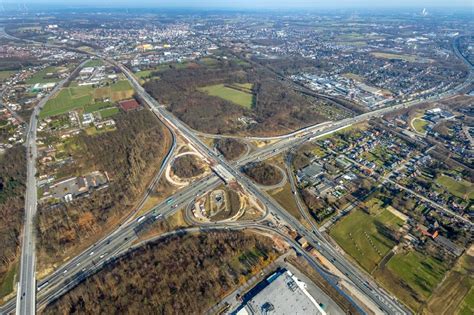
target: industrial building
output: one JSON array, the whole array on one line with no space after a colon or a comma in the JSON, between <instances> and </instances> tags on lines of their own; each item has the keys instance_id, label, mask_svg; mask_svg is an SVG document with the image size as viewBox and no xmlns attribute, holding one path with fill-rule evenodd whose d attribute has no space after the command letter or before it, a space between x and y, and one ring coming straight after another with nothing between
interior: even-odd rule
<instances>
[{"instance_id":1,"label":"industrial building","mask_svg":"<svg viewBox=\"0 0 474 315\"><path fill-rule=\"evenodd\" d=\"M297 172L297 178L298 182L300 182L304 181L309 183L313 183L316 182L321 175L324 174L324 166L320 164L315 162L305 167Z\"/></svg>"},{"instance_id":2,"label":"industrial building","mask_svg":"<svg viewBox=\"0 0 474 315\"><path fill-rule=\"evenodd\" d=\"M306 283L300 280L288 270L284 269L280 269L258 284L242 297L242 305L232 314L241 315L256 315L273 314L278 315L293 314L295 315L302 314L325 315L326 313L323 308L307 290Z\"/></svg>"}]
</instances>

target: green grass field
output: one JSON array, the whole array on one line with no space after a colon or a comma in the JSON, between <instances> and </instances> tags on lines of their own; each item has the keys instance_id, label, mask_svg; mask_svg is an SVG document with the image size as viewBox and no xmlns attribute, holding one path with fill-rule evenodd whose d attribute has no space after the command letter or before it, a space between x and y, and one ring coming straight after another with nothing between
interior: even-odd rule
<instances>
[{"instance_id":1,"label":"green grass field","mask_svg":"<svg viewBox=\"0 0 474 315\"><path fill-rule=\"evenodd\" d=\"M339 136L342 134L346 134L357 135L359 134L361 130L366 129L365 125L361 124L356 124L358 125L352 125L345 127L342 129L334 133L330 134L325 134L321 136L317 136L318 141L322 141L327 139L331 139L337 148L340 145L344 145L347 143ZM320 145L322 145L322 142L319 142Z\"/></svg>"},{"instance_id":2,"label":"green grass field","mask_svg":"<svg viewBox=\"0 0 474 315\"><path fill-rule=\"evenodd\" d=\"M335 42L339 45L342 45L356 47L362 47L367 46L367 42L362 40L358 40L354 41L341 41Z\"/></svg>"},{"instance_id":3,"label":"green grass field","mask_svg":"<svg viewBox=\"0 0 474 315\"><path fill-rule=\"evenodd\" d=\"M93 93L94 89L92 86L88 85L89 86L77 86L69 89L70 95L73 97L79 97L83 96L90 95Z\"/></svg>"},{"instance_id":4,"label":"green grass field","mask_svg":"<svg viewBox=\"0 0 474 315\"><path fill-rule=\"evenodd\" d=\"M327 155L327 152L322 146L316 145L314 149L313 148L312 153L316 156L321 158Z\"/></svg>"},{"instance_id":5,"label":"green grass field","mask_svg":"<svg viewBox=\"0 0 474 315\"><path fill-rule=\"evenodd\" d=\"M182 62L180 63L167 63L159 65L151 69L144 70L136 72L135 75L138 78L144 80L153 77L153 78L157 78L157 76L155 76L151 75L155 72L157 73L166 71L172 68L177 69L184 69L189 66L189 62Z\"/></svg>"},{"instance_id":6,"label":"green grass field","mask_svg":"<svg viewBox=\"0 0 474 315\"><path fill-rule=\"evenodd\" d=\"M251 108L253 104L253 94L245 92L240 90L225 86L224 84L216 84L218 85L213 85L201 88L199 88L200 91L206 93L211 96L215 96L246 108ZM248 89L249 85L239 85L244 90Z\"/></svg>"},{"instance_id":7,"label":"green grass field","mask_svg":"<svg viewBox=\"0 0 474 315\"><path fill-rule=\"evenodd\" d=\"M80 50L85 51L91 53L95 52L94 51L94 49L93 48L89 46L84 45L77 48Z\"/></svg>"},{"instance_id":8,"label":"green grass field","mask_svg":"<svg viewBox=\"0 0 474 315\"><path fill-rule=\"evenodd\" d=\"M30 78L26 80L26 84L30 84L33 85L39 83L44 83L57 82L61 80L57 78L52 78L47 76L48 73L55 73L65 68L51 66L44 69L33 74Z\"/></svg>"},{"instance_id":9,"label":"green grass field","mask_svg":"<svg viewBox=\"0 0 474 315\"><path fill-rule=\"evenodd\" d=\"M416 132L422 133L426 132L426 127L428 124L429 123L425 120L420 118L415 118L412 122L414 128Z\"/></svg>"},{"instance_id":10,"label":"green grass field","mask_svg":"<svg viewBox=\"0 0 474 315\"><path fill-rule=\"evenodd\" d=\"M409 62L414 62L427 63L432 61L431 59L420 57L415 55L399 54L390 53L378 52L374 52L370 53L375 57L377 58L388 59L392 59L401 60Z\"/></svg>"},{"instance_id":11,"label":"green grass field","mask_svg":"<svg viewBox=\"0 0 474 315\"><path fill-rule=\"evenodd\" d=\"M294 196L292 192L291 185L287 182L283 187L272 190L269 191L270 195L283 207L293 216L300 221L303 221L303 218L296 203Z\"/></svg>"},{"instance_id":12,"label":"green grass field","mask_svg":"<svg viewBox=\"0 0 474 315\"><path fill-rule=\"evenodd\" d=\"M14 264L8 271L0 284L0 299L9 294L13 292L15 273L16 275L18 265Z\"/></svg>"},{"instance_id":13,"label":"green grass field","mask_svg":"<svg viewBox=\"0 0 474 315\"><path fill-rule=\"evenodd\" d=\"M142 70L144 71L139 71L135 73L135 76L140 79L145 79L151 77L151 74L156 70Z\"/></svg>"},{"instance_id":14,"label":"green grass field","mask_svg":"<svg viewBox=\"0 0 474 315\"><path fill-rule=\"evenodd\" d=\"M253 84L251 83L235 83L232 85L240 88L245 89L249 91L250 94L253 87Z\"/></svg>"},{"instance_id":15,"label":"green grass field","mask_svg":"<svg viewBox=\"0 0 474 315\"><path fill-rule=\"evenodd\" d=\"M212 67L216 65L219 62L214 58L203 58L199 60L199 63L203 64L208 67Z\"/></svg>"},{"instance_id":16,"label":"green grass field","mask_svg":"<svg viewBox=\"0 0 474 315\"><path fill-rule=\"evenodd\" d=\"M395 243L383 234L385 228L390 227L395 229L403 223L403 221L385 209L380 211L378 215L370 215L358 209L353 211L348 215L343 218L331 229L330 234L342 248L362 266L366 271L371 272L385 255L392 249Z\"/></svg>"},{"instance_id":17,"label":"green grass field","mask_svg":"<svg viewBox=\"0 0 474 315\"><path fill-rule=\"evenodd\" d=\"M430 295L435 286L441 281L447 269L441 262L431 257L412 250L411 252L398 254L392 257L387 264L388 269L395 274L417 292L426 298Z\"/></svg>"},{"instance_id":18,"label":"green grass field","mask_svg":"<svg viewBox=\"0 0 474 315\"><path fill-rule=\"evenodd\" d=\"M432 292L441 281L448 269L446 265L430 256L416 251L398 253L391 258L383 269L375 271L375 278L384 285L383 286L394 294L413 310L417 311L424 302L431 296Z\"/></svg>"},{"instance_id":19,"label":"green grass field","mask_svg":"<svg viewBox=\"0 0 474 315\"><path fill-rule=\"evenodd\" d=\"M0 81L2 81L6 79L15 73L15 71L5 70L4 71L0 71Z\"/></svg>"},{"instance_id":20,"label":"green grass field","mask_svg":"<svg viewBox=\"0 0 474 315\"><path fill-rule=\"evenodd\" d=\"M366 36L367 35L358 33L352 32L350 33L346 33L339 36L338 38L343 41L347 41L362 40L366 38Z\"/></svg>"},{"instance_id":21,"label":"green grass field","mask_svg":"<svg viewBox=\"0 0 474 315\"><path fill-rule=\"evenodd\" d=\"M120 80L110 86L112 92L118 92L131 90L133 89L128 80Z\"/></svg>"},{"instance_id":22,"label":"green grass field","mask_svg":"<svg viewBox=\"0 0 474 315\"><path fill-rule=\"evenodd\" d=\"M116 107L111 107L109 108L101 109L99 112L100 114L103 119L113 116L119 113L119 109Z\"/></svg>"},{"instance_id":23,"label":"green grass field","mask_svg":"<svg viewBox=\"0 0 474 315\"><path fill-rule=\"evenodd\" d=\"M444 278L442 283L438 286L431 296L423 312L424 315L433 314L457 314L456 310L460 310L459 314L474 314L474 257L469 254L470 250L468 249L458 260L454 266Z\"/></svg>"},{"instance_id":24,"label":"green grass field","mask_svg":"<svg viewBox=\"0 0 474 315\"><path fill-rule=\"evenodd\" d=\"M470 291L468 293L463 300L459 310L459 315L470 315L474 314L474 287L471 287Z\"/></svg>"},{"instance_id":25,"label":"green grass field","mask_svg":"<svg viewBox=\"0 0 474 315\"><path fill-rule=\"evenodd\" d=\"M251 64L244 60L240 59L234 59L239 66L247 67L251 66Z\"/></svg>"},{"instance_id":26,"label":"green grass field","mask_svg":"<svg viewBox=\"0 0 474 315\"><path fill-rule=\"evenodd\" d=\"M40 113L40 117L43 118L63 114L75 109L79 109L81 108L86 112L90 113L110 106L111 102L102 102L102 99L110 99L114 102L132 97L134 92L128 81L122 80L108 87L98 88L94 88L91 86L83 86L71 87L62 89L59 93L48 101L43 109ZM105 115L110 114L110 112L106 112Z\"/></svg>"},{"instance_id":27,"label":"green grass field","mask_svg":"<svg viewBox=\"0 0 474 315\"><path fill-rule=\"evenodd\" d=\"M84 112L87 113L91 113L106 108L111 107L114 105L110 102L96 102L96 103L84 106Z\"/></svg>"},{"instance_id":28,"label":"green grass field","mask_svg":"<svg viewBox=\"0 0 474 315\"><path fill-rule=\"evenodd\" d=\"M442 186L450 193L458 197L466 200L470 199L474 199L474 189L473 184L463 179L459 182L451 177L443 175L436 179L436 183Z\"/></svg>"},{"instance_id":29,"label":"green grass field","mask_svg":"<svg viewBox=\"0 0 474 315\"><path fill-rule=\"evenodd\" d=\"M354 81L363 82L366 80L361 76L354 73L349 73L351 72L343 74L343 76L349 79L353 79Z\"/></svg>"},{"instance_id":30,"label":"green grass field","mask_svg":"<svg viewBox=\"0 0 474 315\"><path fill-rule=\"evenodd\" d=\"M73 109L80 108L84 106L92 103L92 95L77 96L73 96L70 90L75 88L67 88L60 91L56 96L52 98L46 103L44 107L40 113L40 117L43 118L47 117L61 114L66 113Z\"/></svg>"},{"instance_id":31,"label":"green grass field","mask_svg":"<svg viewBox=\"0 0 474 315\"><path fill-rule=\"evenodd\" d=\"M377 215L384 211L383 205L383 201L379 199L374 197L375 198L370 198L368 201L364 202L364 207L373 215Z\"/></svg>"},{"instance_id":32,"label":"green grass field","mask_svg":"<svg viewBox=\"0 0 474 315\"><path fill-rule=\"evenodd\" d=\"M109 86L98 88L93 91L93 98L100 101L108 99L114 102L133 97L134 91L127 80L121 80Z\"/></svg>"},{"instance_id":33,"label":"green grass field","mask_svg":"<svg viewBox=\"0 0 474 315\"><path fill-rule=\"evenodd\" d=\"M92 59L88 61L84 66L85 67L98 67L104 65L103 61L99 59Z\"/></svg>"}]
</instances>

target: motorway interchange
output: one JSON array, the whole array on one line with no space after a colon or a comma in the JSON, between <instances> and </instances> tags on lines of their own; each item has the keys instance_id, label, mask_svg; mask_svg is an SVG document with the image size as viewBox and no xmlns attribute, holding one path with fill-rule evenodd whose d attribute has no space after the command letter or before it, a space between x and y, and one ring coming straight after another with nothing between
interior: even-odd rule
<instances>
[{"instance_id":1,"label":"motorway interchange","mask_svg":"<svg viewBox=\"0 0 474 315\"><path fill-rule=\"evenodd\" d=\"M262 219L210 226L200 226L201 229L215 228L238 229L248 228L265 230L281 236L295 247L320 273L325 272L312 257L303 251L299 245L276 228L271 222L283 222L307 239L309 243L331 262L356 288L370 299L383 313L394 314L408 314L410 311L371 281L361 271L346 260L324 237L313 224L310 230L305 227L249 179L240 173L240 167L251 161L264 160L287 151L304 143L374 117L379 117L390 112L418 104L427 100L414 101L380 109L340 121L308 127L279 138L274 144L261 148L233 163L227 161L204 144L194 131L190 129L170 113L146 92L128 69L112 60L106 60L120 68L144 102L165 124L173 133L173 144L150 187L155 185L173 154L176 143L176 135L183 137L205 157L211 165L218 166L239 183L242 188L262 202L266 209L266 214ZM218 174L211 175L179 191L168 200L157 205L136 220L130 217L114 231L59 268L54 273L37 283L35 277L34 234L32 223L36 207L36 186L34 176L34 162L36 154L35 141L37 114L48 98L48 96L39 103L32 117L28 134L28 175L28 191L34 191L26 196L26 213L20 270L19 294L16 300L11 300L0 309L1 314L15 311L19 314L33 314L37 307L42 307L66 292L83 279L100 269L104 264L129 250L133 242L138 238L136 233L143 224L163 219L189 204L196 197L216 187L221 183ZM459 87L429 99L433 101L455 94L472 84L474 77L473 67L469 63L470 71L468 79ZM149 188L134 213L140 209L149 193ZM64 82L60 82L51 95L61 87Z\"/></svg>"}]
</instances>

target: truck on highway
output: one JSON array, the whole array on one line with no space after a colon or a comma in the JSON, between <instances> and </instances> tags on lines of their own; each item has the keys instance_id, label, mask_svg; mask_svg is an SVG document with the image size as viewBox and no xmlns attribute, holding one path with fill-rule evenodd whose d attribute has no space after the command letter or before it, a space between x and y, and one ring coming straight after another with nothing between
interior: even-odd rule
<instances>
[{"instance_id":1,"label":"truck on highway","mask_svg":"<svg viewBox=\"0 0 474 315\"><path fill-rule=\"evenodd\" d=\"M37 290L38 292L44 288L49 285L49 281L47 281L44 283L39 286L38 286Z\"/></svg>"},{"instance_id":2,"label":"truck on highway","mask_svg":"<svg viewBox=\"0 0 474 315\"><path fill-rule=\"evenodd\" d=\"M167 205L169 205L173 202L173 198L169 198L166 202Z\"/></svg>"},{"instance_id":3,"label":"truck on highway","mask_svg":"<svg viewBox=\"0 0 474 315\"><path fill-rule=\"evenodd\" d=\"M136 221L138 223L139 223L145 219L145 216L143 216L139 217Z\"/></svg>"}]
</instances>

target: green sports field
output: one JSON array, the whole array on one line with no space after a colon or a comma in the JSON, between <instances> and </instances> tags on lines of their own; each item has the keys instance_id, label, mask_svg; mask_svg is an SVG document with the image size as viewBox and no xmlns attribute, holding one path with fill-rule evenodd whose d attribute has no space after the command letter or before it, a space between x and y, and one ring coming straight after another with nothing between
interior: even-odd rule
<instances>
[{"instance_id":1,"label":"green sports field","mask_svg":"<svg viewBox=\"0 0 474 315\"><path fill-rule=\"evenodd\" d=\"M43 118L63 114L75 109L82 109L88 113L112 106L110 101L115 102L133 97L134 91L127 80L121 80L107 87L95 88L91 86L80 86L64 88L47 102L40 114L40 117ZM109 102L104 102L103 99L109 99ZM111 113L110 112L105 112L106 115Z\"/></svg>"}]
</instances>

